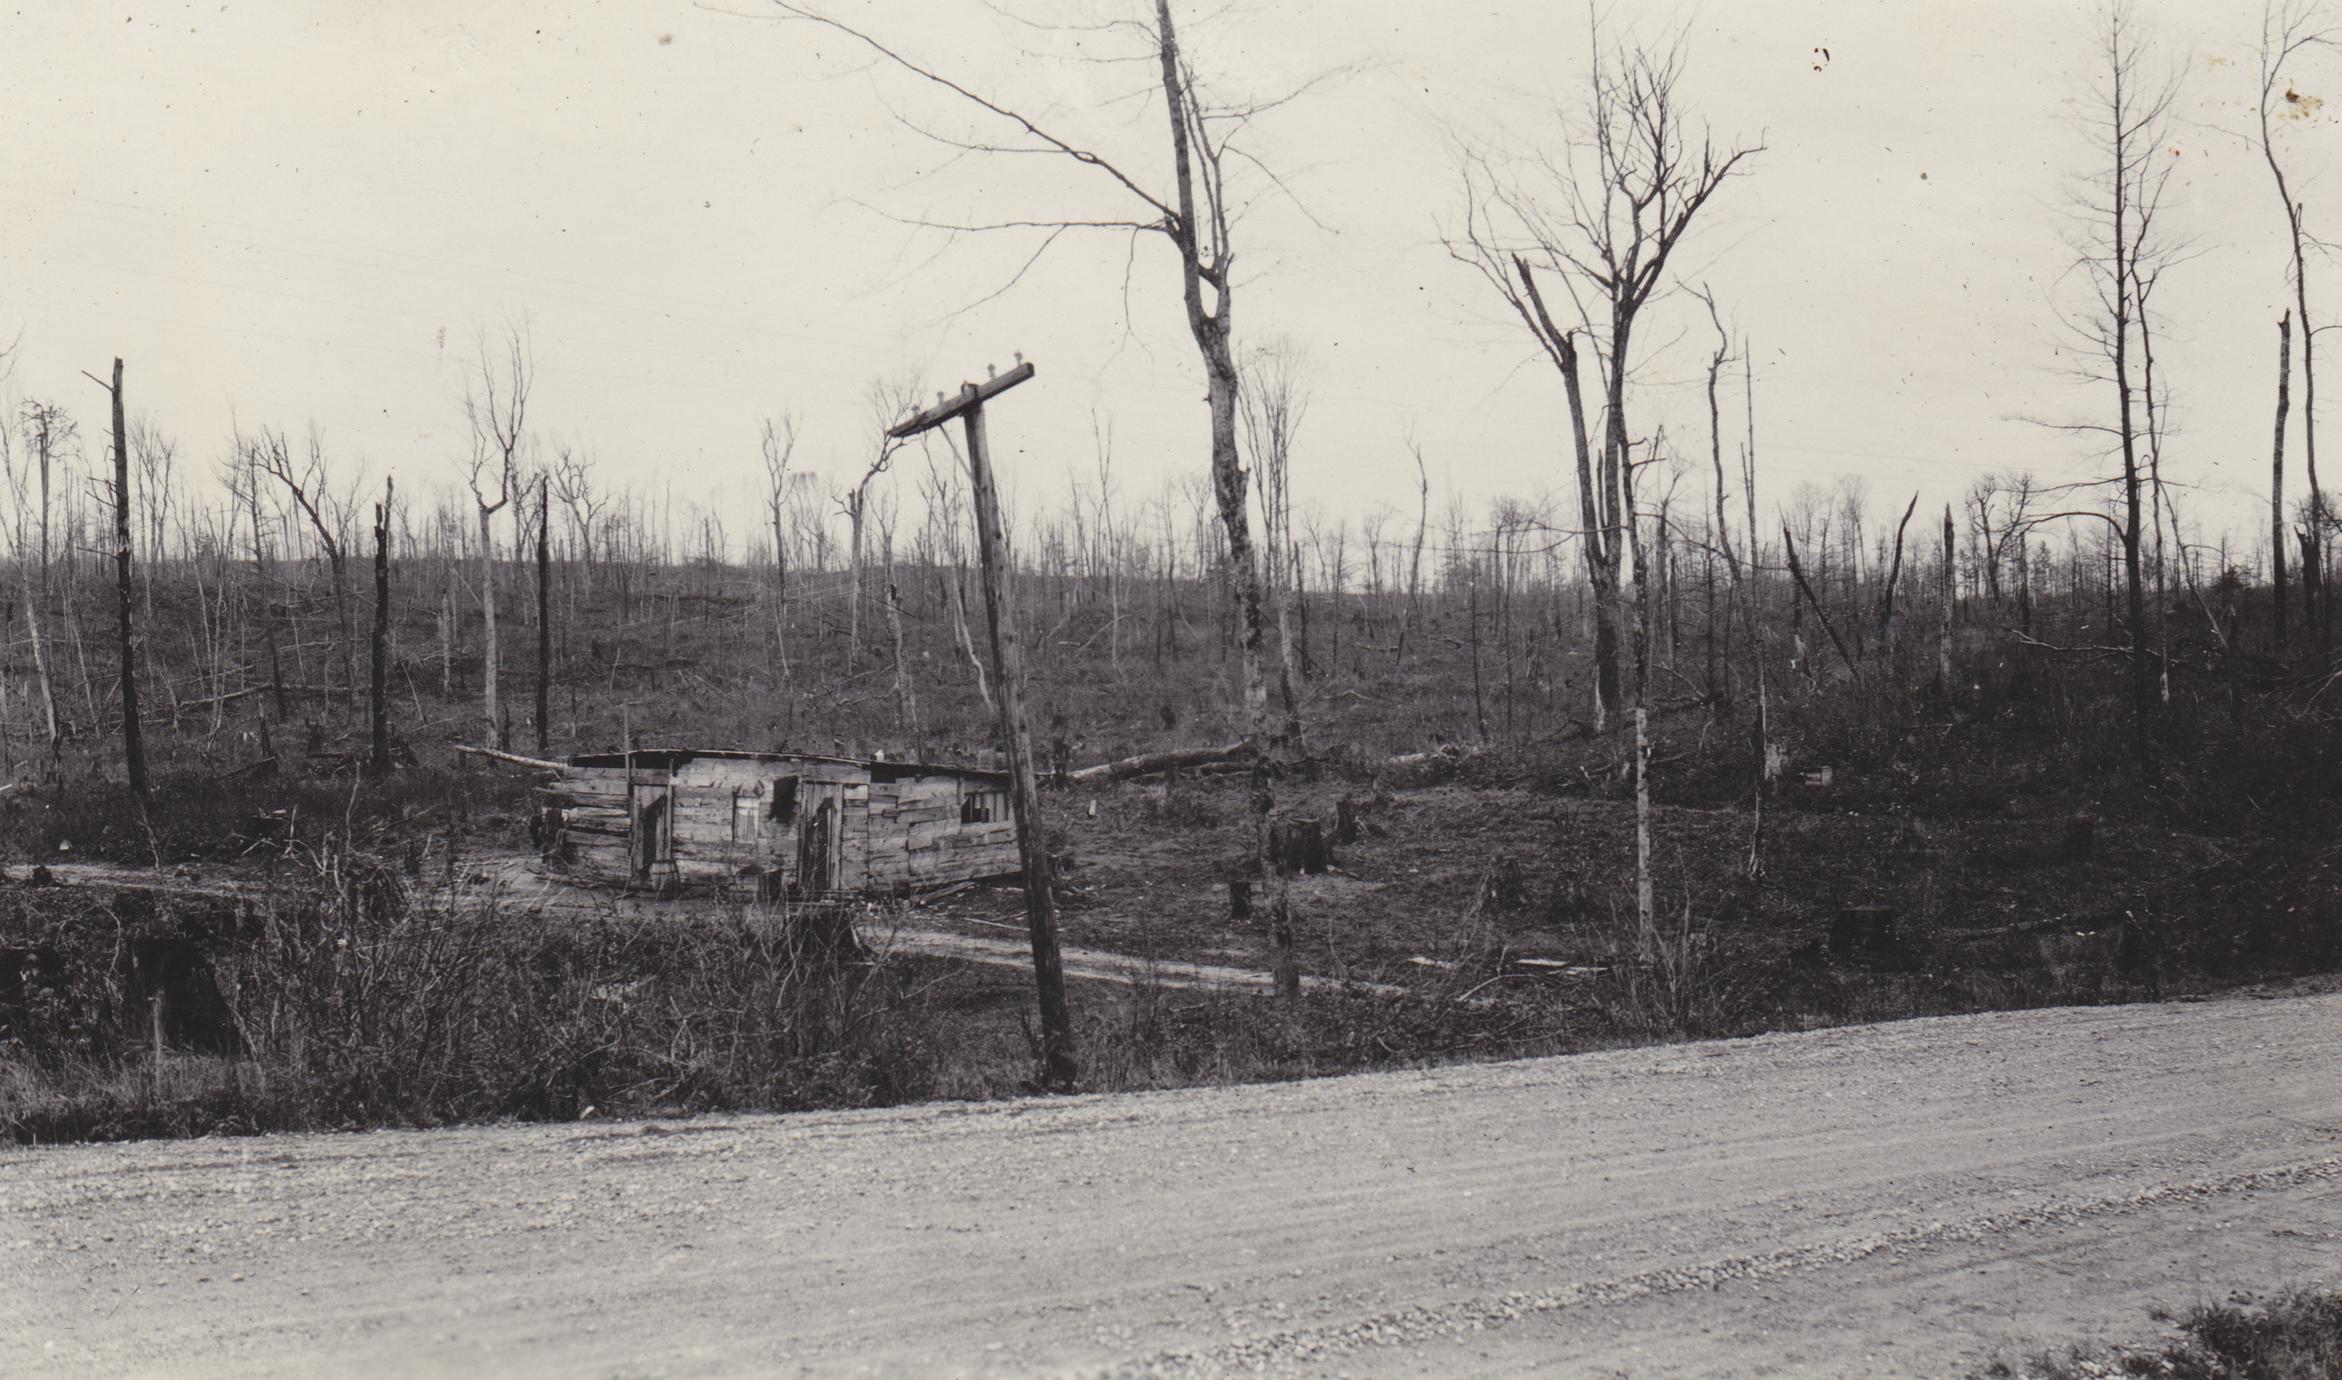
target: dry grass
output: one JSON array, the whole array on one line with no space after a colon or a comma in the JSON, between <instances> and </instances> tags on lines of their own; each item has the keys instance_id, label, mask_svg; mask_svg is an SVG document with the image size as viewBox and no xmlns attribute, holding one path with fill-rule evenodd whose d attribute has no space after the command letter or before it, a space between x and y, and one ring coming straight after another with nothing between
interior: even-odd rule
<instances>
[{"instance_id":1,"label":"dry grass","mask_svg":"<svg viewBox=\"0 0 2342 1380\"><path fill-rule=\"evenodd\" d=\"M2180 1335L2158 1346L2040 1356L2022 1364L1996 1363L1983 1374L1993 1380L2088 1380L2092 1377L2170 1377L2174 1380L2335 1380L2342 1375L2342 1293L2300 1288L2260 1303L2249 1300L2198 1307L2179 1323Z\"/></svg>"}]
</instances>

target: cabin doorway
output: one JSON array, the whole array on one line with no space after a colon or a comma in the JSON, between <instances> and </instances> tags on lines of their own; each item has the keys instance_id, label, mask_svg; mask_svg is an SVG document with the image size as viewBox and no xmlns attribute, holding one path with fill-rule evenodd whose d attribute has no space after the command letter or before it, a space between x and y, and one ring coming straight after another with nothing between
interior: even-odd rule
<instances>
[{"instance_id":1,"label":"cabin doorway","mask_svg":"<svg viewBox=\"0 0 2342 1380\"><path fill-rule=\"evenodd\" d=\"M800 894L808 898L824 896L838 889L838 875L841 869L839 817L839 802L834 798L824 798L800 814L797 875Z\"/></svg>"},{"instance_id":2,"label":"cabin doorway","mask_svg":"<svg viewBox=\"0 0 2342 1380\"><path fill-rule=\"evenodd\" d=\"M673 850L671 785L637 785L634 790L633 847L633 870L637 882L665 881L673 875Z\"/></svg>"}]
</instances>

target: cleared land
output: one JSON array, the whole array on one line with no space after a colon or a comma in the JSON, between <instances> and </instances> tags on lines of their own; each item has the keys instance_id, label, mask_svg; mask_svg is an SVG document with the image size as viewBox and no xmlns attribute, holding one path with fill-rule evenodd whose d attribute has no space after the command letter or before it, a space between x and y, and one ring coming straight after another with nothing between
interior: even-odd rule
<instances>
[{"instance_id":1,"label":"cleared land","mask_svg":"<svg viewBox=\"0 0 2342 1380\"><path fill-rule=\"evenodd\" d=\"M2033 1346L2138 1336L2148 1309L2327 1276L2342 1252L2342 995L1998 1014L1276 1086L842 1114L17 1149L0 1152L0 1337L29 1374L602 1374L1515 1373L1539 1364L1627 1375L1948 1374Z\"/></svg>"}]
</instances>

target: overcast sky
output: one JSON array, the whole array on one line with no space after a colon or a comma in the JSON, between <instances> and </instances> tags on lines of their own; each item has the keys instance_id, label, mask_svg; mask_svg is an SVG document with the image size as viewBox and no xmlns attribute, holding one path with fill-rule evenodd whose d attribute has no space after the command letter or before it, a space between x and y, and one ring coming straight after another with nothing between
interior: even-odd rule
<instances>
[{"instance_id":1,"label":"overcast sky","mask_svg":"<svg viewBox=\"0 0 2342 1380\"><path fill-rule=\"evenodd\" d=\"M1117 486L1131 500L1206 465L1201 373L1179 312L1175 255L1160 236L1069 233L1022 274L1039 234L937 235L904 221L1127 218L1135 205L1106 178L1050 159L963 156L913 130L1003 135L836 37L755 4L248 1L25 6L0 15L0 342L22 330L14 393L62 399L95 431L104 395L78 374L126 358L129 398L204 463L221 454L232 423L323 427L338 459L415 485L452 482L467 446L459 405L475 330L526 316L542 374L531 417L540 433L591 447L614 482L663 484L751 521L759 417L794 408L806 423L799 460L841 484L868 452L870 381L915 374L930 394L1023 352L1041 374L993 411L993 441L1027 505L1093 470L1092 412L1114 428ZM1758 440L1769 497L1861 475L1880 509L1918 490L1935 503L2000 467L2064 478L2104 472L2088 443L2026 422L2102 414L2107 399L2077 387L2052 302L2067 290L2065 179L2098 160L2072 109L2090 74L2087 7L2027 0L1744 0L1636 12L1646 35L1689 34L1685 99L1722 139L1764 144L1676 260L1755 341ZM1555 375L1487 287L1440 245L1459 217L1458 143L1556 149L1585 82L1586 14L1571 4L1241 0L1198 8L1183 36L1217 93L1273 96L1323 73L1335 78L1261 120L1249 146L1285 186L1239 168L1249 209L1237 230L1239 339L1288 338L1308 356L1313 398L1296 459L1299 501L1345 517L1415 506L1407 437L1421 442L1441 498L1564 495L1566 415ZM2177 226L2199 251L2167 281L2164 357L2180 406L2168 467L2204 516L2249 531L2265 494L2277 319L2288 296L2279 202L2251 145L2259 6L2144 0L2143 15L2185 89L2172 132ZM1020 25L970 3L836 3L834 12L1167 186L1161 99L1111 37ZM1684 299L1662 308L1635 415L1704 457L1706 317ZM2303 101L2282 135L2314 227L2342 239L2340 108ZM2321 54L2294 75L2304 96L2342 92L2342 58ZM1034 0L1016 13L1046 20L1104 7Z\"/></svg>"}]
</instances>

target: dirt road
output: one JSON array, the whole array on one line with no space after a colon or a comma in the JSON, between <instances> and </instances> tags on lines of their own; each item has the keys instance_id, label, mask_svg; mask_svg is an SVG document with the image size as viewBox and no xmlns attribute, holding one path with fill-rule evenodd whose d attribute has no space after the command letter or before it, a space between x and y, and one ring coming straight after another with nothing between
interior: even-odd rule
<instances>
[{"instance_id":1,"label":"dirt road","mask_svg":"<svg viewBox=\"0 0 2342 1380\"><path fill-rule=\"evenodd\" d=\"M543 875L531 858L516 854L491 854L471 862L460 894L484 899L492 894L499 904L522 911L579 914L610 912L653 918L682 906L705 903L697 898L673 901L574 886ZM1061 943L1060 964L1069 979L1262 994L1274 992L1274 975L1263 969L1145 957ZM995 926L1001 933L974 934L896 920L859 927L864 941L879 950L945 958L984 966L1030 971L1033 957L1021 924ZM268 878L250 872L153 869L103 863L52 863L48 868L53 883L69 887L151 891L234 899L266 894ZM1387 996L1408 995L1406 987L1303 975L1305 990L1345 990Z\"/></svg>"},{"instance_id":2,"label":"dirt road","mask_svg":"<svg viewBox=\"0 0 2342 1380\"><path fill-rule=\"evenodd\" d=\"M2145 1310L2342 1274L2342 996L2004 1014L1282 1086L826 1115L0 1150L0 1369L12 1375L213 1375L1318 1374L1957 1375L1997 1354L2150 1329Z\"/></svg>"}]
</instances>

